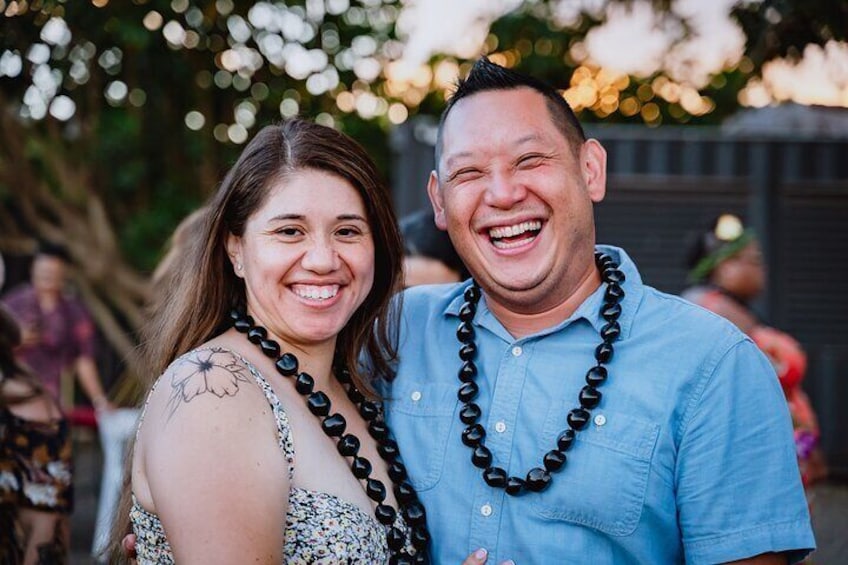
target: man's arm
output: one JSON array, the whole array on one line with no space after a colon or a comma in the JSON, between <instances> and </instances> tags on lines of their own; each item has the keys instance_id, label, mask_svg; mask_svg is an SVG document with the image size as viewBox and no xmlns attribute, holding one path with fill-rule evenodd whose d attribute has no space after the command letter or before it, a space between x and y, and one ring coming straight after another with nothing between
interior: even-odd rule
<instances>
[{"instance_id":1,"label":"man's arm","mask_svg":"<svg viewBox=\"0 0 848 565\"><path fill-rule=\"evenodd\" d=\"M739 562L746 563L784 563L790 559L799 559L815 547L806 501L800 479L790 419L783 394L771 364L750 340L742 339L716 351L714 360L706 365L701 373L696 398L690 402L688 412L681 420L679 447L675 473L678 517L687 563Z\"/></svg>"},{"instance_id":2,"label":"man's arm","mask_svg":"<svg viewBox=\"0 0 848 565\"><path fill-rule=\"evenodd\" d=\"M97 410L111 409L113 407L105 394L101 383L96 365L93 358L85 355L77 358L75 366L77 377L83 390L91 402L93 407Z\"/></svg>"}]
</instances>

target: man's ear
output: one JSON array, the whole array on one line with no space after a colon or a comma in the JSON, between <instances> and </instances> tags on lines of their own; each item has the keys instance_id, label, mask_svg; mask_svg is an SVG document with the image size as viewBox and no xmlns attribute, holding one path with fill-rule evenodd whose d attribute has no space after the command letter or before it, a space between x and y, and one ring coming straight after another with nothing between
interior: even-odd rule
<instances>
[{"instance_id":1,"label":"man's ear","mask_svg":"<svg viewBox=\"0 0 848 565\"><path fill-rule=\"evenodd\" d=\"M428 181L427 190L434 213L435 223L438 228L442 230L447 230L447 225L445 215L443 200L442 191L439 185L439 181L437 173L434 169L430 174Z\"/></svg>"},{"instance_id":2,"label":"man's ear","mask_svg":"<svg viewBox=\"0 0 848 565\"><path fill-rule=\"evenodd\" d=\"M243 277L243 266L241 262L241 238L231 233L227 235L226 246L227 253L233 268L233 270L237 277Z\"/></svg>"},{"instance_id":3,"label":"man's ear","mask_svg":"<svg viewBox=\"0 0 848 565\"><path fill-rule=\"evenodd\" d=\"M588 139L581 148L579 157L580 159L580 166L589 197L594 203L598 203L602 201L605 195L606 189L606 170L607 156L604 148L596 139Z\"/></svg>"}]
</instances>

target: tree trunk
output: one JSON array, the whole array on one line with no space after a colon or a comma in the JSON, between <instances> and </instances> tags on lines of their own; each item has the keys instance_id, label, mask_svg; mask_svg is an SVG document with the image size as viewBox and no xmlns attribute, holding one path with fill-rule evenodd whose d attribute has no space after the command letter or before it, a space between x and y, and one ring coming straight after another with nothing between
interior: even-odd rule
<instances>
[{"instance_id":1,"label":"tree trunk","mask_svg":"<svg viewBox=\"0 0 848 565\"><path fill-rule=\"evenodd\" d=\"M75 281L81 297L108 343L126 364L129 378L136 378L141 372L134 338L144 319L144 309L150 290L147 278L128 265L121 255L115 231L110 221L103 201L90 184L94 163L75 157L73 147L56 129L26 126L8 109L0 115L0 169L0 252L33 252L39 239L66 246L72 258L71 278ZM0 97L0 108L11 108L9 104Z\"/></svg>"}]
</instances>

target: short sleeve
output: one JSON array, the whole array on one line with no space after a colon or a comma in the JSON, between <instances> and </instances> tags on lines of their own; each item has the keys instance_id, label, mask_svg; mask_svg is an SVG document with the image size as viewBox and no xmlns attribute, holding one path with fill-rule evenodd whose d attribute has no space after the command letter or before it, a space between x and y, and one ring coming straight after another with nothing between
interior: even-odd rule
<instances>
[{"instance_id":1,"label":"short sleeve","mask_svg":"<svg viewBox=\"0 0 848 565\"><path fill-rule=\"evenodd\" d=\"M13 317L19 325L23 325L24 319L29 315L28 310L32 310L32 306L27 304L32 301L27 301L27 293L19 288L7 294L0 299L0 302Z\"/></svg>"},{"instance_id":2,"label":"short sleeve","mask_svg":"<svg viewBox=\"0 0 848 565\"><path fill-rule=\"evenodd\" d=\"M711 371L704 375L704 381L683 422L676 471L678 516L687 563L719 563L741 559L768 552L788 552L790 562L798 561L815 547L805 495L802 486L794 447L791 423L786 402L771 364L748 338L732 346Z\"/></svg>"},{"instance_id":3,"label":"short sleeve","mask_svg":"<svg viewBox=\"0 0 848 565\"><path fill-rule=\"evenodd\" d=\"M96 353L96 333L94 323L85 308L79 301L74 300L69 302L68 312L69 310L71 328L76 357L95 357Z\"/></svg>"}]
</instances>

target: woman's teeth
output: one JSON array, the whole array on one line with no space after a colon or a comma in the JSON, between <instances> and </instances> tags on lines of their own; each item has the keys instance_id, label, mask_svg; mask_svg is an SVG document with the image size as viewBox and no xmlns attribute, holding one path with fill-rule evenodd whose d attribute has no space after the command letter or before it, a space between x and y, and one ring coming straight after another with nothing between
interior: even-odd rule
<instances>
[{"instance_id":1,"label":"woman's teeth","mask_svg":"<svg viewBox=\"0 0 848 565\"><path fill-rule=\"evenodd\" d=\"M306 299L315 300L325 300L334 297L338 293L339 287L338 285L319 286L309 285L298 285L293 288L294 292L299 296Z\"/></svg>"}]
</instances>

